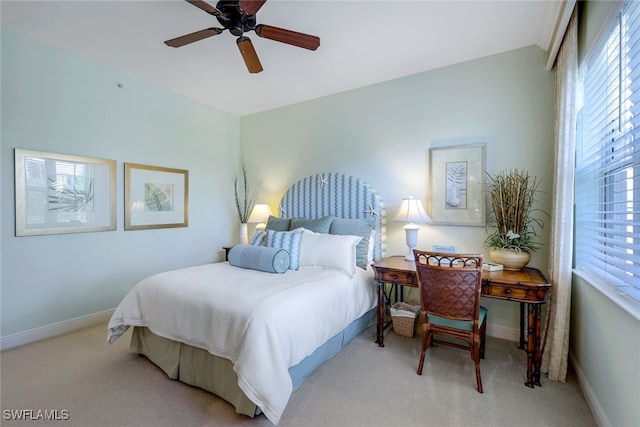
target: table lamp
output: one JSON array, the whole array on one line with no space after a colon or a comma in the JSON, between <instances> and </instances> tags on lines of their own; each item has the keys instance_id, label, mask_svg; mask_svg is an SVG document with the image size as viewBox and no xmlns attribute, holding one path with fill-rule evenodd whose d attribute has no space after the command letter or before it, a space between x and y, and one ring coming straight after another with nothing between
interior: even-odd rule
<instances>
[{"instance_id":1,"label":"table lamp","mask_svg":"<svg viewBox=\"0 0 640 427\"><path fill-rule=\"evenodd\" d=\"M266 226L266 223L270 215L272 215L272 212L268 204L255 204L252 210L247 222L252 223L258 223L255 228L258 230L264 230Z\"/></svg>"},{"instance_id":2,"label":"table lamp","mask_svg":"<svg viewBox=\"0 0 640 427\"><path fill-rule=\"evenodd\" d=\"M415 224L433 222L426 212L420 200L412 197L403 199L399 210L393 220L395 221L408 223L403 228L406 234L406 243L409 248L409 252L405 257L406 260L411 261L415 261L413 250L417 244L418 240L418 234L419 226Z\"/></svg>"}]
</instances>

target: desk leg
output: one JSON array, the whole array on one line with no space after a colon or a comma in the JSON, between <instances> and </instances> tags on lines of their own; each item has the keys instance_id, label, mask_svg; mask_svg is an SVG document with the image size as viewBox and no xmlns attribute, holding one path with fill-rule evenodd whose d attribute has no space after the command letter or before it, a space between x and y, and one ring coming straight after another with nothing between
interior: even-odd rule
<instances>
[{"instance_id":1,"label":"desk leg","mask_svg":"<svg viewBox=\"0 0 640 427\"><path fill-rule=\"evenodd\" d=\"M534 333L535 329L534 318L535 320L534 312L534 308L537 304L528 304L528 319L527 350L527 380L525 384L527 387L534 388L534 356L535 338Z\"/></svg>"},{"instance_id":2,"label":"desk leg","mask_svg":"<svg viewBox=\"0 0 640 427\"><path fill-rule=\"evenodd\" d=\"M519 345L518 349L526 350L524 338L525 318L524 312L525 308L525 304L524 302L520 302L520 330Z\"/></svg>"},{"instance_id":3,"label":"desk leg","mask_svg":"<svg viewBox=\"0 0 640 427\"><path fill-rule=\"evenodd\" d=\"M540 378L541 360L542 355L541 352L541 304L534 304L535 330L535 341L534 345L535 349L534 362L534 385L541 386Z\"/></svg>"},{"instance_id":4,"label":"desk leg","mask_svg":"<svg viewBox=\"0 0 640 427\"><path fill-rule=\"evenodd\" d=\"M383 339L384 329L385 303L384 283L378 283L379 290L378 295L377 320L377 331L376 342L380 347L384 347Z\"/></svg>"}]
</instances>

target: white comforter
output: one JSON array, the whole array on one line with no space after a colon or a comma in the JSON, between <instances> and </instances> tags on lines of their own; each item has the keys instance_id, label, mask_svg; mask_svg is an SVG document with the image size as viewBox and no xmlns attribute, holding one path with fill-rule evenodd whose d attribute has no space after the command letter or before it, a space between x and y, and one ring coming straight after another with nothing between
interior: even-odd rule
<instances>
[{"instance_id":1,"label":"white comforter","mask_svg":"<svg viewBox=\"0 0 640 427\"><path fill-rule=\"evenodd\" d=\"M233 362L240 388L260 408L271 422L278 423L292 392L292 384L288 369L301 361L326 341L376 305L376 288L371 271L358 270L357 277L352 278L341 272L316 268L307 268L296 271L290 270L283 274L273 274L234 267L225 262L199 266L161 273L142 280L127 294L114 313L108 325L108 339L111 344L131 326L145 326L157 335L208 350L212 354L227 358Z\"/></svg>"}]
</instances>

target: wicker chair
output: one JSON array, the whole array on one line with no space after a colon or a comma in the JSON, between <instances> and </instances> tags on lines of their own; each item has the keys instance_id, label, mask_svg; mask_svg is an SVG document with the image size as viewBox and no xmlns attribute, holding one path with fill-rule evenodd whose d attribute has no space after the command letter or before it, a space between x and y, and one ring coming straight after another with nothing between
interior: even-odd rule
<instances>
[{"instance_id":1,"label":"wicker chair","mask_svg":"<svg viewBox=\"0 0 640 427\"><path fill-rule=\"evenodd\" d=\"M480 358L484 358L487 309L480 306L483 256L479 254L461 254L443 253L414 250L423 321L423 334L422 349L417 374L421 376L427 350L434 341L434 335L449 335L457 338L458 342L436 340L436 342L468 350L475 364L477 387L478 392L483 393L480 368Z\"/></svg>"}]
</instances>

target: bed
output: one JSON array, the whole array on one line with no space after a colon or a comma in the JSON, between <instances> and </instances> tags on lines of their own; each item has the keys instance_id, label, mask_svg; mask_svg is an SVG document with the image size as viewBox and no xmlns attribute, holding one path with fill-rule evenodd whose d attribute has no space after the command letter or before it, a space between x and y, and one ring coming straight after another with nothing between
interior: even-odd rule
<instances>
[{"instance_id":1,"label":"bed","mask_svg":"<svg viewBox=\"0 0 640 427\"><path fill-rule=\"evenodd\" d=\"M280 217L271 218L263 235L256 233L252 243L256 246L286 248L291 267L281 274L239 267L237 262L221 262L160 273L142 280L128 293L116 309L108 325L108 341L113 344L129 327L133 327L130 348L132 352L144 355L170 377L214 393L232 404L238 413L250 416L262 413L277 425L291 395L315 369L334 356L347 344L375 321L377 290L370 262L383 258L385 249L385 207L379 195L362 180L349 175L328 173L309 176L297 182L286 191L280 203ZM281 246L277 242L299 239L299 246ZM353 224L369 226L366 231L351 232Z\"/></svg>"}]
</instances>

